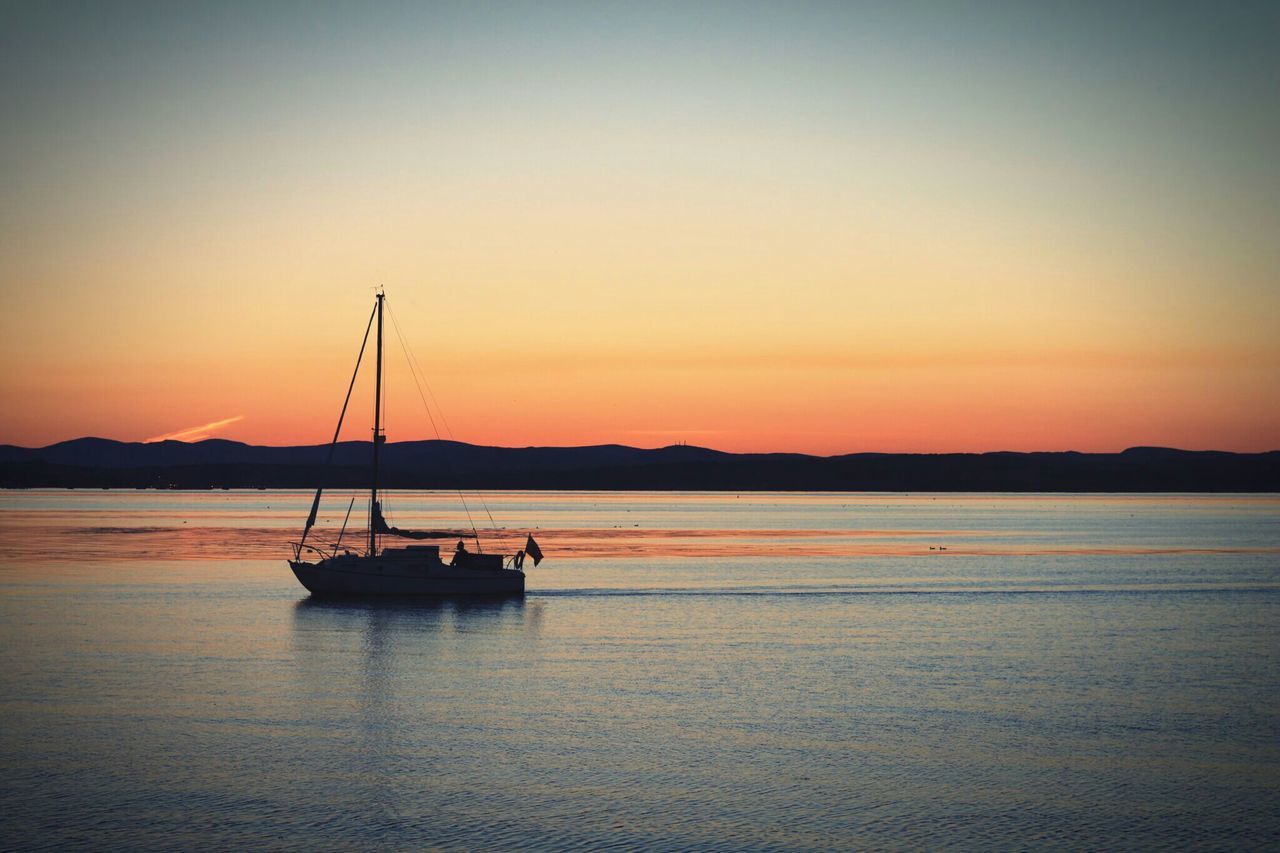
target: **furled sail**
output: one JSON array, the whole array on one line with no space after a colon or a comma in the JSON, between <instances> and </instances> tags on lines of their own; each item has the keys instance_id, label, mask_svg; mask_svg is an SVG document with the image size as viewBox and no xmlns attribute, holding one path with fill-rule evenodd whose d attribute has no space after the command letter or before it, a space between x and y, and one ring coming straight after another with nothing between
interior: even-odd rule
<instances>
[{"instance_id":1,"label":"furled sail","mask_svg":"<svg viewBox=\"0 0 1280 853\"><path fill-rule=\"evenodd\" d=\"M468 538L472 535L465 531L452 530L434 531L415 531L403 530L388 525L382 513L380 501L373 504L372 522L375 532L382 535L390 535L405 538L422 540L431 539L455 539Z\"/></svg>"},{"instance_id":2,"label":"furled sail","mask_svg":"<svg viewBox=\"0 0 1280 853\"><path fill-rule=\"evenodd\" d=\"M304 529L302 536L304 542L307 535L316 522L318 510L323 489L322 487L317 489Z\"/></svg>"}]
</instances>

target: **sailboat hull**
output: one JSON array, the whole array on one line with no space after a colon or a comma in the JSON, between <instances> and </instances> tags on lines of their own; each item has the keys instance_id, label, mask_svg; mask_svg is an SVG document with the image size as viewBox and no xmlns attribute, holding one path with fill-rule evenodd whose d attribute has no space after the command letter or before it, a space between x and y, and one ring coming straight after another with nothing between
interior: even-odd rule
<instances>
[{"instance_id":1,"label":"sailboat hull","mask_svg":"<svg viewBox=\"0 0 1280 853\"><path fill-rule=\"evenodd\" d=\"M405 561L351 555L310 563L299 561L288 562L298 580L312 595L320 597L356 597L389 598L504 596L523 596L525 576L521 570L500 568L490 569L451 566L441 563L413 563Z\"/></svg>"}]
</instances>

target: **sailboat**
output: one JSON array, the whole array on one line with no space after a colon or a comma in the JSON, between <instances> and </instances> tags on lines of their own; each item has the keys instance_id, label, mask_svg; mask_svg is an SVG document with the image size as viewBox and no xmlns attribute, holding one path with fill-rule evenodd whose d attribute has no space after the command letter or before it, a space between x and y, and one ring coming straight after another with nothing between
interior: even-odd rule
<instances>
[{"instance_id":1,"label":"sailboat","mask_svg":"<svg viewBox=\"0 0 1280 853\"><path fill-rule=\"evenodd\" d=\"M327 458L331 461L374 320L377 325L372 457L367 534L363 547L343 548L342 540L355 498L350 504L337 542L327 545L307 541L316 520L324 486L318 487L299 542L292 543L294 558L287 562L300 583L314 596L372 597L517 596L524 594L525 575L522 569L526 554L537 564L543 555L530 534L523 549L512 556L482 553L476 531L476 553L465 549L462 531L409 531L390 526L384 517L379 487L379 449L387 440L382 426L383 318L385 294L379 291L373 308ZM400 547L383 547L381 538L387 536L414 540L459 539L450 561L443 560L439 545L417 544Z\"/></svg>"}]
</instances>

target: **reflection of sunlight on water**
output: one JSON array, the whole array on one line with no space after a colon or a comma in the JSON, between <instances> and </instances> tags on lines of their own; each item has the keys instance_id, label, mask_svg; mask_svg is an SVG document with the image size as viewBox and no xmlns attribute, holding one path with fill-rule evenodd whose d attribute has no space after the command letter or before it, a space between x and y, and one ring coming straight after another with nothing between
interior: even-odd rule
<instances>
[{"instance_id":1,"label":"reflection of sunlight on water","mask_svg":"<svg viewBox=\"0 0 1280 853\"><path fill-rule=\"evenodd\" d=\"M537 532L543 551L558 560L597 558L829 557L956 556L996 556L1212 554L1280 553L1280 544L1149 542L1143 544L1075 542L1055 531L995 530L885 530L751 529L561 528ZM197 560L225 559L248 560L284 559L290 534L275 528L197 526L63 526L6 516L0 528L0 550L12 559L34 562L82 559L98 561ZM525 533L480 529L487 551L510 554L522 546ZM312 536L319 541L335 541L338 531L320 528ZM348 532L353 543L361 538Z\"/></svg>"},{"instance_id":2,"label":"reflection of sunlight on water","mask_svg":"<svg viewBox=\"0 0 1280 853\"><path fill-rule=\"evenodd\" d=\"M497 492L486 496L497 517L532 521L548 561L529 571L529 592L583 590L936 590L1187 587L1262 588L1280 583L1258 560L1280 552L1272 519L1280 514L1278 496L899 495L772 493L567 493ZM305 511L308 495L302 492L219 493L23 491L0 494L0 571L8 580L37 584L96 577L110 583L189 583L207 586L229 580L299 592L282 564ZM396 493L400 523L413 527L460 524L455 496L441 493ZM523 545L525 529L480 530L487 551L510 554ZM323 526L315 535L321 540L336 538L337 529ZM1189 561L1170 572L1168 561Z\"/></svg>"}]
</instances>

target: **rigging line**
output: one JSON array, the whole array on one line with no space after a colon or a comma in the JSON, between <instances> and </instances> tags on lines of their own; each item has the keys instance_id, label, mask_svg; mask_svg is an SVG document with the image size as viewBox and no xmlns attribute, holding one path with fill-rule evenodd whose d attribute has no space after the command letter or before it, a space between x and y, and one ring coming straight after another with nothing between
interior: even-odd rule
<instances>
[{"instance_id":1,"label":"rigging line","mask_svg":"<svg viewBox=\"0 0 1280 853\"><path fill-rule=\"evenodd\" d=\"M406 360L408 364L420 397L431 421L434 433L439 441L440 434L431 415L430 409L422 392L418 379L403 338L393 319L393 326L406 356ZM482 551L482 547L478 532L468 505L461 489L456 490L473 533L478 549ZM452 474L452 467L446 458L446 463ZM486 505L486 514L488 514L488 509ZM490 519L492 524L492 515ZM492 525L496 528L496 524Z\"/></svg>"},{"instance_id":2,"label":"rigging line","mask_svg":"<svg viewBox=\"0 0 1280 853\"><path fill-rule=\"evenodd\" d=\"M423 383L419 381L418 369L415 368L415 361L395 318L393 310L387 310L392 322L392 326L404 354L417 390L422 401L437 440L442 440L439 430L432 415L431 410L422 391L422 385L425 380L424 376ZM480 538L462 490L458 488L457 493L467 516L469 524L473 532L473 537L476 541L478 550L482 550ZM481 502L493 528L497 527L487 506L481 497ZM446 463L452 474L452 466L446 459ZM445 419L441 410L441 420ZM446 431L448 427L446 422Z\"/></svg>"},{"instance_id":3,"label":"rigging line","mask_svg":"<svg viewBox=\"0 0 1280 853\"><path fill-rule=\"evenodd\" d=\"M350 399L368 341L369 335L377 309L376 303L368 321L355 366L344 401L326 459L326 469L331 465L338 440ZM317 490L299 545L304 544L308 533L314 523L319 507L323 486Z\"/></svg>"},{"instance_id":4,"label":"rigging line","mask_svg":"<svg viewBox=\"0 0 1280 853\"><path fill-rule=\"evenodd\" d=\"M351 500L341 529L337 541L334 546L334 553L337 557L337 551L341 544L342 539L348 524L356 496L353 495Z\"/></svg>"},{"instance_id":5,"label":"rigging line","mask_svg":"<svg viewBox=\"0 0 1280 853\"><path fill-rule=\"evenodd\" d=\"M401 332L395 317L393 308L388 304L388 314L391 318L393 327L404 351L416 384L421 373L421 384L426 386L427 390L444 425L446 434L451 441L456 441L443 410L434 394L425 372L417 361L416 356L408 346L404 336ZM480 502L494 530L498 527L482 495L477 490L476 497ZM427 404L424 396L423 403L438 439L440 435L431 413L431 409ZM422 398L421 385L418 392ZM460 499L463 493L459 490Z\"/></svg>"},{"instance_id":6,"label":"rigging line","mask_svg":"<svg viewBox=\"0 0 1280 853\"><path fill-rule=\"evenodd\" d=\"M394 315L393 309L388 305L388 313L404 348L406 352L406 357L410 360L411 366L417 364L417 372L421 375L422 383L426 388L429 396L438 413L445 428L445 434L453 441L453 434L446 417L443 408L439 403L430 384L425 371L417 361L416 356L407 347L404 337L400 331ZM431 411L428 409L429 417Z\"/></svg>"},{"instance_id":7,"label":"rigging line","mask_svg":"<svg viewBox=\"0 0 1280 853\"><path fill-rule=\"evenodd\" d=\"M376 306L370 316L358 355L355 369L351 378L342 409L331 445L329 453L329 461L331 462L333 454L339 435L346 411L358 373L359 368L367 343L376 310Z\"/></svg>"},{"instance_id":8,"label":"rigging line","mask_svg":"<svg viewBox=\"0 0 1280 853\"><path fill-rule=\"evenodd\" d=\"M422 392L422 387L418 379L418 373L415 367L414 361L410 354L403 336L395 320L393 311L387 312L392 320L392 325L405 356L420 397L422 401L436 438L440 441L441 435L430 407L427 403L426 399ZM446 423L446 432L449 429ZM443 411L441 417L443 421Z\"/></svg>"}]
</instances>

